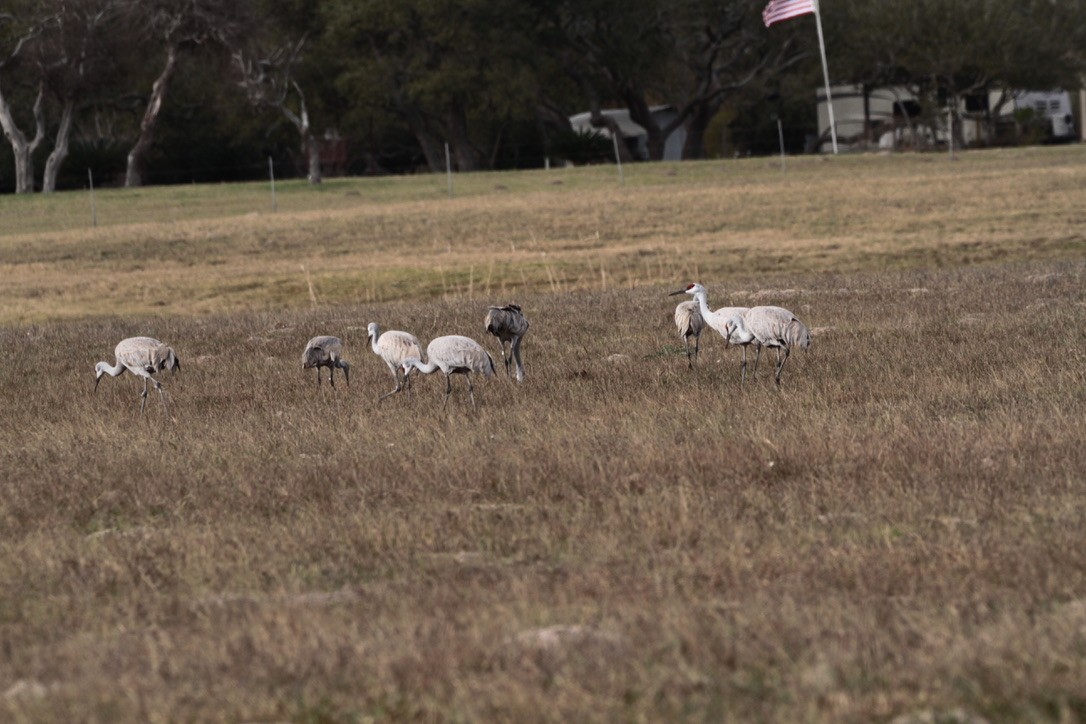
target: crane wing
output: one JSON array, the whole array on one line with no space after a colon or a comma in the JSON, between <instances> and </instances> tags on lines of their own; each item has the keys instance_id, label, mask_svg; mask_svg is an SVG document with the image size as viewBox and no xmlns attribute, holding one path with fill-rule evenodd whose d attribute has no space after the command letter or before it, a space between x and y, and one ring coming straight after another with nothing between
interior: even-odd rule
<instances>
[{"instance_id":1,"label":"crane wing","mask_svg":"<svg viewBox=\"0 0 1086 724\"><path fill-rule=\"evenodd\" d=\"M421 345L417 338L408 333L399 331L387 331L378 338L378 346L383 352L382 357L394 360L397 364L408 358L422 358L422 350Z\"/></svg>"}]
</instances>

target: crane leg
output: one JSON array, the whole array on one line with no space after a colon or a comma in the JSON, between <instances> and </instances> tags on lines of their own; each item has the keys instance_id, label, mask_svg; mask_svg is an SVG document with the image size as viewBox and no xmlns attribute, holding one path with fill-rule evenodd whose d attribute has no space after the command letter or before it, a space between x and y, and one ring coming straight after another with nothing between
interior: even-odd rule
<instances>
[{"instance_id":1,"label":"crane leg","mask_svg":"<svg viewBox=\"0 0 1086 724\"><path fill-rule=\"evenodd\" d=\"M760 355L762 348L762 344L756 341L756 359L752 371L751 376L752 380L755 378L758 365L760 359Z\"/></svg>"},{"instance_id":2,"label":"crane leg","mask_svg":"<svg viewBox=\"0 0 1086 724\"><path fill-rule=\"evenodd\" d=\"M451 392L452 388L451 383L451 375L446 375L446 391L444 400L443 405L443 410L447 409L447 405Z\"/></svg>"},{"instance_id":3,"label":"crane leg","mask_svg":"<svg viewBox=\"0 0 1086 724\"><path fill-rule=\"evenodd\" d=\"M316 369L317 379L318 389L321 385L321 377L320 368L318 367Z\"/></svg>"},{"instance_id":4,"label":"crane leg","mask_svg":"<svg viewBox=\"0 0 1086 724\"><path fill-rule=\"evenodd\" d=\"M503 362L507 373L507 377L512 377L511 369L512 357L512 343L509 347L509 354L506 353L506 344L505 340L501 340L500 343Z\"/></svg>"},{"instance_id":5,"label":"crane leg","mask_svg":"<svg viewBox=\"0 0 1086 724\"><path fill-rule=\"evenodd\" d=\"M350 386L349 379L349 366L341 366L345 379L347 386Z\"/></svg>"},{"instance_id":6,"label":"crane leg","mask_svg":"<svg viewBox=\"0 0 1086 724\"><path fill-rule=\"evenodd\" d=\"M335 368L333 365L329 365L329 380L330 384L333 388L335 387L334 378L334 372Z\"/></svg>"},{"instance_id":7,"label":"crane leg","mask_svg":"<svg viewBox=\"0 0 1086 724\"><path fill-rule=\"evenodd\" d=\"M787 361L790 354L790 348L786 347L783 359L780 354L780 348L778 348L778 363L776 371L776 384L780 387L780 377L784 366Z\"/></svg>"},{"instance_id":8,"label":"crane leg","mask_svg":"<svg viewBox=\"0 0 1086 724\"><path fill-rule=\"evenodd\" d=\"M742 348L741 376L741 384L745 384L747 365L747 345L743 345Z\"/></svg>"},{"instance_id":9,"label":"crane leg","mask_svg":"<svg viewBox=\"0 0 1086 724\"><path fill-rule=\"evenodd\" d=\"M700 348L700 334L695 336L694 362L696 362L699 354Z\"/></svg>"},{"instance_id":10,"label":"crane leg","mask_svg":"<svg viewBox=\"0 0 1086 724\"><path fill-rule=\"evenodd\" d=\"M156 381L155 382L156 388L159 393L161 402L163 403L164 412L168 418L169 417L168 406L167 406L165 393L162 385Z\"/></svg>"},{"instance_id":11,"label":"crane leg","mask_svg":"<svg viewBox=\"0 0 1086 724\"><path fill-rule=\"evenodd\" d=\"M684 336L684 340L685 352L687 357L688 363L688 370L693 368L692 354L689 343L689 337Z\"/></svg>"},{"instance_id":12,"label":"crane leg","mask_svg":"<svg viewBox=\"0 0 1086 724\"><path fill-rule=\"evenodd\" d=\"M144 385L143 389L140 394L141 400L141 417L145 411L146 399L148 395L148 379L150 378L144 377Z\"/></svg>"},{"instance_id":13,"label":"crane leg","mask_svg":"<svg viewBox=\"0 0 1086 724\"><path fill-rule=\"evenodd\" d=\"M384 399L399 392L404 388L400 381L399 374L396 377L396 384L395 388L391 391L380 396L378 400L379 402Z\"/></svg>"},{"instance_id":14,"label":"crane leg","mask_svg":"<svg viewBox=\"0 0 1086 724\"><path fill-rule=\"evenodd\" d=\"M406 389L409 390L410 377L410 373L404 373L402 381L401 382L400 369L398 368L391 368L394 375L395 383L394 389L389 392L382 395L378 398L378 402L390 396L400 392Z\"/></svg>"},{"instance_id":15,"label":"crane leg","mask_svg":"<svg viewBox=\"0 0 1086 724\"><path fill-rule=\"evenodd\" d=\"M471 401L473 410L476 406L473 393L473 386L472 375L470 372L466 374L469 390L469 397Z\"/></svg>"}]
</instances>

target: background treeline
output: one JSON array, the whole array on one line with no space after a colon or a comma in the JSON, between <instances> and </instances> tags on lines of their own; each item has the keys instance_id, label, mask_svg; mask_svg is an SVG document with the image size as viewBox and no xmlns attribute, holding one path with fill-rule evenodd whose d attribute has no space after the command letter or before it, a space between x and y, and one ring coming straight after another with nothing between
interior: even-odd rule
<instances>
[{"instance_id":1,"label":"background treeline","mask_svg":"<svg viewBox=\"0 0 1086 724\"><path fill-rule=\"evenodd\" d=\"M671 104L686 132L684 158L776 151L778 118L782 118L789 150L802 151L816 132L814 94L822 79L812 15L764 28L760 15L766 0L4 0L0 5L0 119L7 142L0 147L0 192L85 187L91 169L96 184L120 186L266 177L270 157L279 175L365 174L445 169L446 147L456 170L536 167L562 160L589 162L610 157L612 144L572 131L567 117L588 110L605 127L604 108L623 107L647 130L650 158L659 158L672 127L658 125L649 108ZM1078 88L1086 71L1086 0L827 0L822 8L833 83L903 86L925 100L930 114L951 100L990 90Z\"/></svg>"}]
</instances>

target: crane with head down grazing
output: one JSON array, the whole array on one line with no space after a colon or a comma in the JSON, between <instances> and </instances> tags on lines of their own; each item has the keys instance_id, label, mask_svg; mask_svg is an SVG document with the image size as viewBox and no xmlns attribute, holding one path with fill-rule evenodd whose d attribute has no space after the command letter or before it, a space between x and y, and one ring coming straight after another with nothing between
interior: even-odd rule
<instances>
[{"instance_id":1,"label":"crane with head down grazing","mask_svg":"<svg viewBox=\"0 0 1086 724\"><path fill-rule=\"evenodd\" d=\"M751 377L755 375L762 347L776 348L777 356L775 379L777 385L781 385L781 373L793 347L807 350L811 345L811 334L806 325L787 309L774 306L759 306L748 309L744 314L733 317L727 323L729 334L737 339L742 340L741 344L754 343L756 348L756 358Z\"/></svg>"},{"instance_id":2,"label":"crane with head down grazing","mask_svg":"<svg viewBox=\"0 0 1086 724\"><path fill-rule=\"evenodd\" d=\"M521 357L521 342L529 327L529 323L518 304L511 304L500 307L490 306L484 322L484 329L499 339L502 356L507 373L511 376L510 365L515 360L517 382L522 382L524 378L524 369ZM506 354L506 344L509 344L509 355Z\"/></svg>"},{"instance_id":3,"label":"crane with head down grazing","mask_svg":"<svg viewBox=\"0 0 1086 724\"><path fill-rule=\"evenodd\" d=\"M165 412L169 414L162 385L152 375L165 369L176 371L180 369L180 362L173 349L156 339L148 337L134 337L122 340L115 348L116 363L112 365L104 361L97 362L95 369L96 376L95 385L95 392L103 375L107 374L113 377L119 376L126 370L144 379L144 385L140 394L141 402L141 415L144 413L149 384L153 384L159 393Z\"/></svg>"},{"instance_id":4,"label":"crane with head down grazing","mask_svg":"<svg viewBox=\"0 0 1086 724\"><path fill-rule=\"evenodd\" d=\"M389 330L381 333L379 327L376 323L369 323L368 328L368 337L371 344L372 351L380 357L387 365L394 376L396 385L393 390L379 397L379 401L408 387L410 383L409 373L404 373L402 383L400 374L405 360L411 358L422 358L422 349L419 340L412 334L396 330Z\"/></svg>"},{"instance_id":5,"label":"crane with head down grazing","mask_svg":"<svg viewBox=\"0 0 1086 724\"><path fill-rule=\"evenodd\" d=\"M454 374L462 374L467 377L470 400L474 408L475 404L473 392L473 375L477 373L489 378L495 374L495 366L492 358L481 345L467 337L456 335L437 337L430 342L427 348L428 363L414 357L406 359L402 365L405 374L409 374L412 369L417 369L420 373L429 374L439 370L446 376L446 390L443 405L445 410L452 389L450 377Z\"/></svg>"},{"instance_id":6,"label":"crane with head down grazing","mask_svg":"<svg viewBox=\"0 0 1086 724\"><path fill-rule=\"evenodd\" d=\"M684 342L688 363L688 367L693 368L700 349L700 336L705 326L705 322L700 313L697 302L692 300L682 302L677 305L674 312L674 320L680 337ZM696 342L692 353L689 341L692 336Z\"/></svg>"},{"instance_id":7,"label":"crane with head down grazing","mask_svg":"<svg viewBox=\"0 0 1086 724\"><path fill-rule=\"evenodd\" d=\"M728 321L737 315L742 315L747 311L747 307L723 307L716 310L710 310L707 303L707 292L704 286L698 283L691 283L685 288L672 292L668 296L675 296L681 294L689 294L694 297L693 302L697 305L697 309L705 324L712 328L724 337L726 344L739 344L743 347L742 373L745 380L746 358L746 346L750 342L745 342L738 338L731 338L732 332L728 327ZM678 310L676 310L676 320L678 317Z\"/></svg>"},{"instance_id":8,"label":"crane with head down grazing","mask_svg":"<svg viewBox=\"0 0 1086 724\"><path fill-rule=\"evenodd\" d=\"M303 353L302 362L303 369L316 368L318 387L321 383L320 367L329 367L329 382L334 388L334 369L342 369L346 382L349 387L349 363L342 359L343 345L339 337L332 336L318 336L309 340Z\"/></svg>"}]
</instances>

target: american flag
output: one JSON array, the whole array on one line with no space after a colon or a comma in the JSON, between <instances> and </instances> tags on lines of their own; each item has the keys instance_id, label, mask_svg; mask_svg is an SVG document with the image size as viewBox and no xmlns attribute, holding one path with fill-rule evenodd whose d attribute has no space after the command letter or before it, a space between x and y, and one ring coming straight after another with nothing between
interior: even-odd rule
<instances>
[{"instance_id":1,"label":"american flag","mask_svg":"<svg viewBox=\"0 0 1086 724\"><path fill-rule=\"evenodd\" d=\"M762 16L767 28L774 23L802 15L815 12L815 0L770 0L764 10Z\"/></svg>"}]
</instances>

